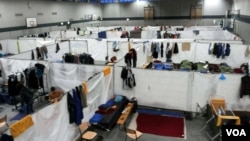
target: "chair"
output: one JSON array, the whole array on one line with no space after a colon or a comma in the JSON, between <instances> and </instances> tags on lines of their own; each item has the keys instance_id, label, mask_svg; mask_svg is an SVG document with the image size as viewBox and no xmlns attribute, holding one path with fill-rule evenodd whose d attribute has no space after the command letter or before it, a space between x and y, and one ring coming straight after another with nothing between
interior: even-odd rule
<instances>
[{"instance_id":1,"label":"chair","mask_svg":"<svg viewBox=\"0 0 250 141\"><path fill-rule=\"evenodd\" d=\"M81 139L84 140L90 141L94 139L97 135L97 133L93 131L87 131L89 127L89 123L88 122L84 122L80 124L79 127L80 132L81 136Z\"/></svg>"},{"instance_id":2,"label":"chair","mask_svg":"<svg viewBox=\"0 0 250 141\"><path fill-rule=\"evenodd\" d=\"M7 115L6 115L0 118L0 124L1 134L8 130L9 128L9 126L7 120Z\"/></svg>"},{"instance_id":3,"label":"chair","mask_svg":"<svg viewBox=\"0 0 250 141\"><path fill-rule=\"evenodd\" d=\"M127 127L126 128L126 136L125 141L127 140L127 136L128 137L133 140L137 140L136 141L141 137L142 134L143 133L137 130L131 129Z\"/></svg>"},{"instance_id":4,"label":"chair","mask_svg":"<svg viewBox=\"0 0 250 141\"><path fill-rule=\"evenodd\" d=\"M83 141L84 140L91 141L97 136L97 133L93 131L86 131L82 136Z\"/></svg>"}]
</instances>

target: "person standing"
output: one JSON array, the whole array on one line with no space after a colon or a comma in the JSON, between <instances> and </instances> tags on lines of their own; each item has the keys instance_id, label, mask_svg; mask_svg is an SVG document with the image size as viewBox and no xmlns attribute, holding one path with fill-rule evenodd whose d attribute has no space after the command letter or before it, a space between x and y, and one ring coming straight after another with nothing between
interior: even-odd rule
<instances>
[{"instance_id":1,"label":"person standing","mask_svg":"<svg viewBox=\"0 0 250 141\"><path fill-rule=\"evenodd\" d=\"M25 86L23 81L20 81L17 85L18 88L20 88L20 93L19 91L20 96L20 100L22 109L25 114L30 114L34 112L33 105L34 102L33 97L33 92L26 86Z\"/></svg>"}]
</instances>

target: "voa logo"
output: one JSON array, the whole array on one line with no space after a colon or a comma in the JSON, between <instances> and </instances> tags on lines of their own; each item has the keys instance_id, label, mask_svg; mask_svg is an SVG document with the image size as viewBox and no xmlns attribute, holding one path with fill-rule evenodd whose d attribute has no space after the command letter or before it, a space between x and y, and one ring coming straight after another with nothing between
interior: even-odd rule
<instances>
[{"instance_id":1,"label":"voa logo","mask_svg":"<svg viewBox=\"0 0 250 141\"><path fill-rule=\"evenodd\" d=\"M228 136L247 136L245 130L243 129L226 129L226 132Z\"/></svg>"}]
</instances>

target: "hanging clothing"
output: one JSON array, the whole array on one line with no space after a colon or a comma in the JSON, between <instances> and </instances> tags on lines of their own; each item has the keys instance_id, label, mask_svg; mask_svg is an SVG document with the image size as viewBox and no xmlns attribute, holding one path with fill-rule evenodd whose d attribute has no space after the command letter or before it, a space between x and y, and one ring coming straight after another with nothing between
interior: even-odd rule
<instances>
[{"instance_id":1,"label":"hanging clothing","mask_svg":"<svg viewBox=\"0 0 250 141\"><path fill-rule=\"evenodd\" d=\"M20 91L20 89L17 89L18 79L17 81L17 76L13 74L11 75L9 75L8 78L8 92L9 96L14 96L19 95Z\"/></svg>"},{"instance_id":2,"label":"hanging clothing","mask_svg":"<svg viewBox=\"0 0 250 141\"><path fill-rule=\"evenodd\" d=\"M84 89L81 84L78 88L79 90L80 98L82 105L83 108L87 107L87 98L85 92L84 94Z\"/></svg>"},{"instance_id":3,"label":"hanging clothing","mask_svg":"<svg viewBox=\"0 0 250 141\"><path fill-rule=\"evenodd\" d=\"M159 44L155 43L153 43L153 47L152 54L153 58L157 59L158 57L159 52L160 48L159 50Z\"/></svg>"},{"instance_id":4,"label":"hanging clothing","mask_svg":"<svg viewBox=\"0 0 250 141\"><path fill-rule=\"evenodd\" d=\"M78 125L82 124L81 123L82 118L83 120L83 115L82 108L83 110L82 105L80 99L79 93L75 90L77 89L74 89L72 90L73 94L73 98L75 105L76 110L75 113L76 115L75 118L76 116L75 123Z\"/></svg>"},{"instance_id":5,"label":"hanging clothing","mask_svg":"<svg viewBox=\"0 0 250 141\"><path fill-rule=\"evenodd\" d=\"M45 58L48 58L48 50L47 50L47 47L44 45L41 47L41 52L43 52L43 54L45 56ZM44 57L43 58L44 58Z\"/></svg>"},{"instance_id":6,"label":"hanging clothing","mask_svg":"<svg viewBox=\"0 0 250 141\"><path fill-rule=\"evenodd\" d=\"M40 50L37 46L36 48L37 60L40 60L42 57Z\"/></svg>"},{"instance_id":7,"label":"hanging clothing","mask_svg":"<svg viewBox=\"0 0 250 141\"><path fill-rule=\"evenodd\" d=\"M241 78L240 94L240 98L241 98L245 95L249 95L250 97L250 78L249 74L246 75Z\"/></svg>"},{"instance_id":8,"label":"hanging clothing","mask_svg":"<svg viewBox=\"0 0 250 141\"><path fill-rule=\"evenodd\" d=\"M212 43L209 43L208 52L209 55L213 53L213 50L211 49L212 45Z\"/></svg>"},{"instance_id":9,"label":"hanging clothing","mask_svg":"<svg viewBox=\"0 0 250 141\"><path fill-rule=\"evenodd\" d=\"M56 43L56 53L58 53L60 49L59 43Z\"/></svg>"},{"instance_id":10,"label":"hanging clothing","mask_svg":"<svg viewBox=\"0 0 250 141\"><path fill-rule=\"evenodd\" d=\"M161 54L161 59L163 56L163 41L161 44L160 50Z\"/></svg>"},{"instance_id":11,"label":"hanging clothing","mask_svg":"<svg viewBox=\"0 0 250 141\"><path fill-rule=\"evenodd\" d=\"M102 32L98 32L98 38L106 39L107 38L106 31L100 31Z\"/></svg>"},{"instance_id":12,"label":"hanging clothing","mask_svg":"<svg viewBox=\"0 0 250 141\"><path fill-rule=\"evenodd\" d=\"M131 69L126 67L123 67L122 71L121 72L121 77L123 81L123 88L134 88L132 87L136 86L135 76L134 75Z\"/></svg>"},{"instance_id":13,"label":"hanging clothing","mask_svg":"<svg viewBox=\"0 0 250 141\"><path fill-rule=\"evenodd\" d=\"M179 52L178 45L175 41L174 46L173 53L176 54Z\"/></svg>"},{"instance_id":14,"label":"hanging clothing","mask_svg":"<svg viewBox=\"0 0 250 141\"><path fill-rule=\"evenodd\" d=\"M168 42L166 46L166 53L165 51L166 57L166 62L167 62L171 61L172 55L172 48L170 47L170 43Z\"/></svg>"},{"instance_id":15,"label":"hanging clothing","mask_svg":"<svg viewBox=\"0 0 250 141\"><path fill-rule=\"evenodd\" d=\"M229 56L230 54L231 49L230 48L230 44L227 43L226 46L225 52L225 56Z\"/></svg>"},{"instance_id":16,"label":"hanging clothing","mask_svg":"<svg viewBox=\"0 0 250 141\"><path fill-rule=\"evenodd\" d=\"M33 50L31 52L31 59L34 60L35 58Z\"/></svg>"},{"instance_id":17,"label":"hanging clothing","mask_svg":"<svg viewBox=\"0 0 250 141\"><path fill-rule=\"evenodd\" d=\"M69 114L69 122L70 124L75 123L76 116L75 112L76 114L76 105L72 96L68 91L67 96L67 107Z\"/></svg>"},{"instance_id":18,"label":"hanging clothing","mask_svg":"<svg viewBox=\"0 0 250 141\"><path fill-rule=\"evenodd\" d=\"M248 46L247 45L245 52L245 57L248 57L250 54L250 47Z\"/></svg>"},{"instance_id":19,"label":"hanging clothing","mask_svg":"<svg viewBox=\"0 0 250 141\"><path fill-rule=\"evenodd\" d=\"M94 60L92 56L91 55L86 53L81 53L83 54L80 54L78 58L74 57L73 59L73 57L69 59L73 61L71 62L76 62L74 63L79 62L81 64L94 64ZM76 60L77 59L79 60Z\"/></svg>"},{"instance_id":20,"label":"hanging clothing","mask_svg":"<svg viewBox=\"0 0 250 141\"><path fill-rule=\"evenodd\" d=\"M223 44L222 43L218 43L217 46L217 50L216 57L219 58L222 56L223 52Z\"/></svg>"},{"instance_id":21,"label":"hanging clothing","mask_svg":"<svg viewBox=\"0 0 250 141\"><path fill-rule=\"evenodd\" d=\"M214 43L213 50L212 54L216 56L217 54L218 48L218 44L216 43Z\"/></svg>"}]
</instances>

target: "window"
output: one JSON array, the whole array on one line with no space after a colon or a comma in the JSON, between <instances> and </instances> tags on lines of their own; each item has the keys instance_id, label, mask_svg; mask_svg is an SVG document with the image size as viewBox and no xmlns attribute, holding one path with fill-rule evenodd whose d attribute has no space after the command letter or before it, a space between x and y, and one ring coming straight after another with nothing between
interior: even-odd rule
<instances>
[{"instance_id":1,"label":"window","mask_svg":"<svg viewBox=\"0 0 250 141\"><path fill-rule=\"evenodd\" d=\"M160 1L158 0L138 0L141 1Z\"/></svg>"},{"instance_id":2,"label":"window","mask_svg":"<svg viewBox=\"0 0 250 141\"><path fill-rule=\"evenodd\" d=\"M101 0L101 2L102 4L107 3L115 3L115 0Z\"/></svg>"},{"instance_id":3,"label":"window","mask_svg":"<svg viewBox=\"0 0 250 141\"><path fill-rule=\"evenodd\" d=\"M90 3L98 3L98 0L90 0Z\"/></svg>"},{"instance_id":4,"label":"window","mask_svg":"<svg viewBox=\"0 0 250 141\"><path fill-rule=\"evenodd\" d=\"M138 0L119 0L120 3L132 2L136 2Z\"/></svg>"}]
</instances>

